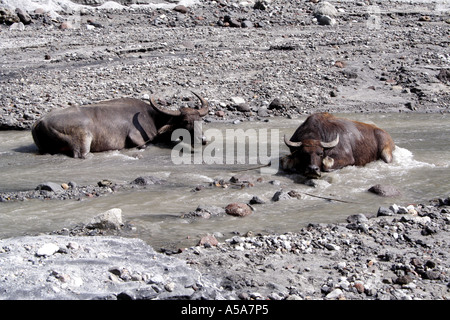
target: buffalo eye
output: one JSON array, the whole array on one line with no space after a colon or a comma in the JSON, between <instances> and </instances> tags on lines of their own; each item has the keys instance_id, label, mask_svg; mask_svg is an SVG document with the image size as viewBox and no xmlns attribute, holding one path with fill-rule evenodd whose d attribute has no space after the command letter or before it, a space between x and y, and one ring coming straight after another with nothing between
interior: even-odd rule
<instances>
[{"instance_id":1,"label":"buffalo eye","mask_svg":"<svg viewBox=\"0 0 450 320\"><path fill-rule=\"evenodd\" d=\"M318 151L320 152L317 152L317 154L320 158L321 157L324 155L322 151Z\"/></svg>"}]
</instances>

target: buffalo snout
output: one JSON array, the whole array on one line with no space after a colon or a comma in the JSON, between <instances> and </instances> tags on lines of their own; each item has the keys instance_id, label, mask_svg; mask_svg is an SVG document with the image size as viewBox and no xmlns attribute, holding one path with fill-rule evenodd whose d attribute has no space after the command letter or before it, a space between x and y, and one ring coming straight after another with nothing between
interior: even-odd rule
<instances>
[{"instance_id":1,"label":"buffalo snout","mask_svg":"<svg viewBox=\"0 0 450 320\"><path fill-rule=\"evenodd\" d=\"M316 165L308 165L305 171L305 176L308 178L313 179L320 178L321 176L321 172L320 168Z\"/></svg>"}]
</instances>

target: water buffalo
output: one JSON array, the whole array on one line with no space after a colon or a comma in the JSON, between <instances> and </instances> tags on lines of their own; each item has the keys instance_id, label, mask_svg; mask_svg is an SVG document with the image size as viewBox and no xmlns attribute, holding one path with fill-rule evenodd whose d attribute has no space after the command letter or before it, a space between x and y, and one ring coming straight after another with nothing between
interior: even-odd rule
<instances>
[{"instance_id":1,"label":"water buffalo","mask_svg":"<svg viewBox=\"0 0 450 320\"><path fill-rule=\"evenodd\" d=\"M282 167L289 169L294 169L299 172L310 178L317 178L321 176L321 172L326 172L342 168L349 165L362 166L370 162L381 159L388 163L392 162L392 153L395 147L394 143L390 135L385 131L373 125L336 117L328 113L318 113L310 116L300 125L289 140L284 136L285 144L290 148L291 154L282 160Z\"/></svg>"},{"instance_id":2,"label":"water buffalo","mask_svg":"<svg viewBox=\"0 0 450 320\"><path fill-rule=\"evenodd\" d=\"M84 106L75 106L60 110L53 111L39 119L32 127L32 136L41 153L64 153L75 158L84 158L90 152L98 152L110 150L119 150L125 148L144 147L151 142L169 142L173 131L180 128L188 130L192 138L192 144L194 138L202 138L201 127L194 124L208 113L208 103L199 94L194 93L201 101L201 109L183 108L179 110L166 110L158 106L152 96L150 104L141 100L132 98L121 98Z\"/></svg>"}]
</instances>

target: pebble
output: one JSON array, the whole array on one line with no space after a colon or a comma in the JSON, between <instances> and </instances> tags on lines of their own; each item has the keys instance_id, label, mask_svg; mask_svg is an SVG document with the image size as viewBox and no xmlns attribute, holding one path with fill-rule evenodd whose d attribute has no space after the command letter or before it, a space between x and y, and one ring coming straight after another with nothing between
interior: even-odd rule
<instances>
[{"instance_id":1,"label":"pebble","mask_svg":"<svg viewBox=\"0 0 450 320\"><path fill-rule=\"evenodd\" d=\"M357 293L364 293L364 289L365 290L363 282L359 281L355 281L354 285L355 289L359 292Z\"/></svg>"},{"instance_id":2,"label":"pebble","mask_svg":"<svg viewBox=\"0 0 450 320\"><path fill-rule=\"evenodd\" d=\"M174 282L170 282L166 284L165 284L164 288L169 292L173 292L175 288L175 284Z\"/></svg>"}]
</instances>

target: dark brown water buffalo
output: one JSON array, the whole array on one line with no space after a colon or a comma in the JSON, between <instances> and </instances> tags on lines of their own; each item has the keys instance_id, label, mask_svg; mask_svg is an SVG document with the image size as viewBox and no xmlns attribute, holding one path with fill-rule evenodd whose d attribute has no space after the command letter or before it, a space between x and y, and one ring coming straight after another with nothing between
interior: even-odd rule
<instances>
[{"instance_id":1,"label":"dark brown water buffalo","mask_svg":"<svg viewBox=\"0 0 450 320\"><path fill-rule=\"evenodd\" d=\"M138 99L128 98L122 98L79 107L75 106L60 110L53 111L39 119L32 127L33 138L41 153L64 153L75 158L84 158L90 152L98 152L110 150L119 150L125 148L144 147L151 142L169 142L173 131L180 128L188 130L194 143L193 137L203 139L202 131L200 126L194 124L208 113L208 104L202 97L194 93L201 101L201 109L185 108L178 110L165 110L158 106L152 97L150 104Z\"/></svg>"},{"instance_id":2,"label":"dark brown water buffalo","mask_svg":"<svg viewBox=\"0 0 450 320\"><path fill-rule=\"evenodd\" d=\"M310 116L297 129L290 139L284 138L286 145L290 148L291 154L282 161L282 166L288 169L294 169L310 178L316 178L321 176L321 172L325 172L342 168L349 165L362 166L370 162L381 159L388 163L392 162L392 153L395 147L394 143L390 135L385 131L373 125L336 117L328 113L319 113Z\"/></svg>"}]
</instances>

